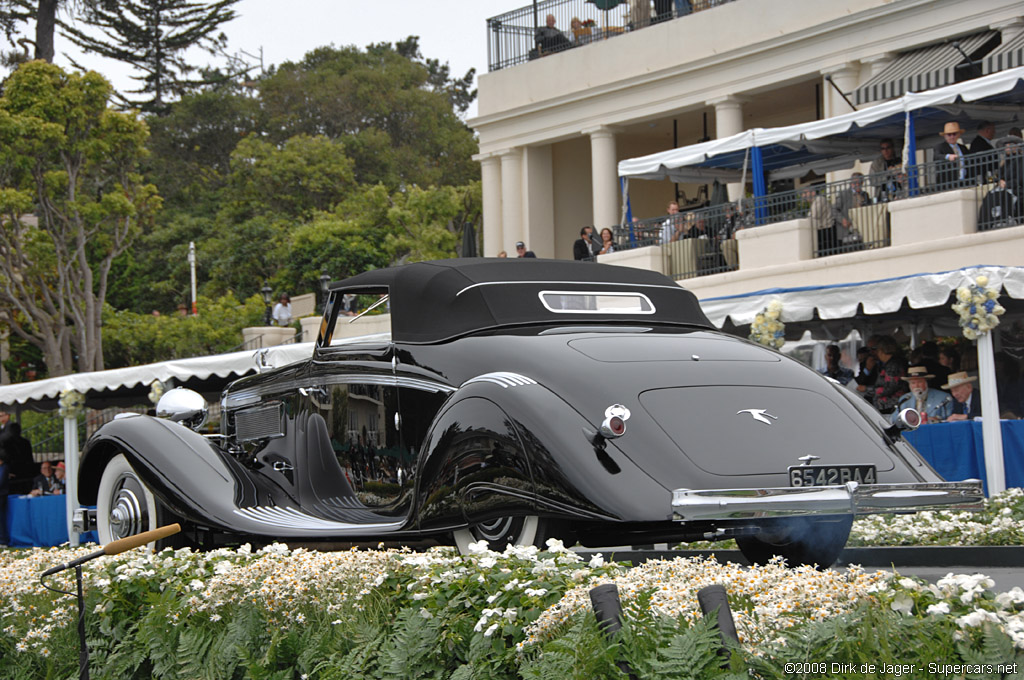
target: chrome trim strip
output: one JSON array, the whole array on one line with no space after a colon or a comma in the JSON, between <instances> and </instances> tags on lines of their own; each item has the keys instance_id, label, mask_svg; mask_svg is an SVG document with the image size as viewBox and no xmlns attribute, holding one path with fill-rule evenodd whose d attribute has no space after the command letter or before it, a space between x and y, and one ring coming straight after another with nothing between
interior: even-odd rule
<instances>
[{"instance_id":1,"label":"chrome trim strip","mask_svg":"<svg viewBox=\"0 0 1024 680\"><path fill-rule=\"evenodd\" d=\"M351 384L369 384L407 387L424 391L450 393L455 391L454 387L442 383L410 377L367 374L334 374L324 377L322 385ZM266 395L279 395L292 391L296 391L301 387L309 387L307 380L290 380L259 388L255 388L230 394L222 402L222 408L230 409L257 403Z\"/></svg>"},{"instance_id":2,"label":"chrome trim strip","mask_svg":"<svg viewBox=\"0 0 1024 680\"><path fill-rule=\"evenodd\" d=\"M744 519L822 514L873 514L895 512L913 512L918 510L941 507L953 510L981 510L984 497L981 480L972 480L955 482L879 484L860 484L853 482L837 486L756 488L696 490L678 489L673 491L672 505L673 519L680 521L724 519Z\"/></svg>"},{"instance_id":3,"label":"chrome trim strip","mask_svg":"<svg viewBox=\"0 0 1024 680\"><path fill-rule=\"evenodd\" d=\"M365 532L369 530L386 529L395 529L403 525L402 521L387 523L361 524L344 523L325 519L310 515L290 506L284 507L261 507L234 509L234 513L252 521L274 527L305 530L314 530L335 532L340 531L352 531Z\"/></svg>"},{"instance_id":4,"label":"chrome trim strip","mask_svg":"<svg viewBox=\"0 0 1024 680\"><path fill-rule=\"evenodd\" d=\"M461 388L471 384L485 382L495 384L505 388L539 384L531 378L516 373L506 372L491 372L493 373L482 374L466 380L460 387Z\"/></svg>"},{"instance_id":5,"label":"chrome trim strip","mask_svg":"<svg viewBox=\"0 0 1024 680\"><path fill-rule=\"evenodd\" d=\"M554 280L538 281L533 280L529 281L497 281L476 283L468 286L456 293L456 297L469 290L478 287L496 285L508 285L525 284L536 285L540 284L551 285L568 285L573 286L577 285L598 286L615 286L621 288L637 287L654 288L673 290L686 290L681 286L676 286L657 284L621 283L594 281L576 281Z\"/></svg>"}]
</instances>

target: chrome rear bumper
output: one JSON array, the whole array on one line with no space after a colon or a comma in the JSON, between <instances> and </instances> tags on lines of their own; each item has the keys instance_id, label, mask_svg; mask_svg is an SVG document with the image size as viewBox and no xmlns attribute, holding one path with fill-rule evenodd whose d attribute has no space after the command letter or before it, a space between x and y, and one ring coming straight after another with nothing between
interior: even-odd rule
<instances>
[{"instance_id":1,"label":"chrome rear bumper","mask_svg":"<svg viewBox=\"0 0 1024 680\"><path fill-rule=\"evenodd\" d=\"M673 519L683 521L723 519L745 519L823 514L873 514L893 512L913 512L925 509L978 510L982 508L984 497L981 480L972 479L956 482L886 484L859 484L855 482L834 486L696 490L684 489L674 490L672 503Z\"/></svg>"}]
</instances>

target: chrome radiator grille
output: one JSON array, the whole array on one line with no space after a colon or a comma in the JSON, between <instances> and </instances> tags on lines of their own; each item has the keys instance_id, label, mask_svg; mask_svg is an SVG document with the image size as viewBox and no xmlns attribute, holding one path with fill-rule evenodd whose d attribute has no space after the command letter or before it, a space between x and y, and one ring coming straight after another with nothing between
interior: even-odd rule
<instances>
[{"instance_id":1,"label":"chrome radiator grille","mask_svg":"<svg viewBox=\"0 0 1024 680\"><path fill-rule=\"evenodd\" d=\"M236 438L240 442L279 437L283 436L283 404L276 403L239 411L235 414Z\"/></svg>"}]
</instances>

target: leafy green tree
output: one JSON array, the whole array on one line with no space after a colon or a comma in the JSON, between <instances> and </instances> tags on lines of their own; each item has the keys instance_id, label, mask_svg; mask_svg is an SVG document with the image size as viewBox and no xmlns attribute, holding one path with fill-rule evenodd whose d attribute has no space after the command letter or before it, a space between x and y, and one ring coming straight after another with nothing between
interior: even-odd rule
<instances>
[{"instance_id":1,"label":"leafy green tree","mask_svg":"<svg viewBox=\"0 0 1024 680\"><path fill-rule=\"evenodd\" d=\"M416 187L393 197L392 206L388 212L388 220L393 228L392 233L388 235L385 246L394 261L419 261L457 257L457 249L461 242L463 224L468 223L478 226L482 213L481 182L474 182L461 188L448 186L425 189Z\"/></svg>"},{"instance_id":2,"label":"leafy green tree","mask_svg":"<svg viewBox=\"0 0 1024 680\"><path fill-rule=\"evenodd\" d=\"M470 129L459 119L457 112L476 95L467 89L473 73L461 79L449 80L447 69L434 61L424 62L419 54L418 39L413 37L394 46L389 43L373 44L364 51L354 47L320 47L309 52L301 62L284 64L259 84L261 101L267 116L267 133L277 142L298 134L323 135L340 141L355 162L355 177L360 184L384 183L391 190L413 185L461 185L478 178L479 169L471 157L478 147Z\"/></svg>"},{"instance_id":3,"label":"leafy green tree","mask_svg":"<svg viewBox=\"0 0 1024 680\"><path fill-rule=\"evenodd\" d=\"M198 316L139 314L124 310L116 311L108 305L104 311L104 349L107 367L112 368L133 366L174 359L223 353L235 349L241 344L241 328L260 324L264 311L264 303L258 294L241 303L231 293L217 298L199 297L198 301L201 312Z\"/></svg>"},{"instance_id":4,"label":"leafy green tree","mask_svg":"<svg viewBox=\"0 0 1024 680\"><path fill-rule=\"evenodd\" d=\"M102 37L96 37L92 32L68 25L62 26L64 34L83 50L128 64L142 75L132 76L140 82L140 87L129 92L145 96L125 101L145 112L161 114L167 112L168 102L191 90L200 83L187 78L196 69L185 60L184 53L193 46L202 47L213 53L227 45L226 35L217 32L220 26L237 16L232 8L239 0L219 0L212 2L195 2L188 0L101 0L85 13L84 22L98 31Z\"/></svg>"},{"instance_id":5,"label":"leafy green tree","mask_svg":"<svg viewBox=\"0 0 1024 680\"><path fill-rule=\"evenodd\" d=\"M36 61L21 66L7 81L0 103L0 318L15 334L40 348L51 376L67 374L75 366L84 371L103 369L101 319L113 261L129 247L143 224L149 223L161 204L154 187L143 182L138 170L148 130L143 122L108 108L111 87L98 73L68 74L52 64Z\"/></svg>"}]
</instances>

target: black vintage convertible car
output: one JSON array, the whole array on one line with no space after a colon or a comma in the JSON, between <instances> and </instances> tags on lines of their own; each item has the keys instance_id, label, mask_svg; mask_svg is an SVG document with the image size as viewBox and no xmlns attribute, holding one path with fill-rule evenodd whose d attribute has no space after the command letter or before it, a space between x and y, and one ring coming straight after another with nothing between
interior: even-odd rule
<instances>
[{"instance_id":1,"label":"black vintage convertible car","mask_svg":"<svg viewBox=\"0 0 1024 680\"><path fill-rule=\"evenodd\" d=\"M310 359L237 380L222 394L220 434L198 434L207 409L200 395L179 388L164 395L154 416L118 417L97 431L84 450L79 486L81 502L95 505L102 542L153 528L167 521L182 521L184 540L201 546L244 541L415 543L455 541L464 551L471 542L542 544L550 536L592 547L735 537L746 557L758 562L780 554L793 563L832 564L845 544L854 514L976 504L983 498L980 482L944 482L900 435L900 427L915 427L915 412L906 412L894 427L859 398L793 359L711 327L692 294L660 274L616 266L547 260L467 259L421 263L368 272L334 284ZM340 312L346 293L389 305L391 335L335 341L335 325L363 320Z\"/></svg>"}]
</instances>

